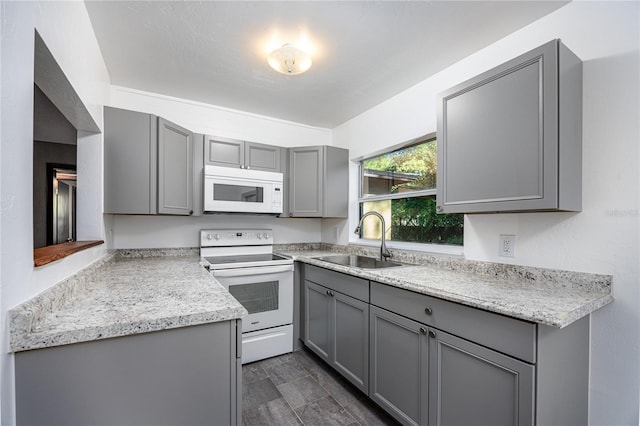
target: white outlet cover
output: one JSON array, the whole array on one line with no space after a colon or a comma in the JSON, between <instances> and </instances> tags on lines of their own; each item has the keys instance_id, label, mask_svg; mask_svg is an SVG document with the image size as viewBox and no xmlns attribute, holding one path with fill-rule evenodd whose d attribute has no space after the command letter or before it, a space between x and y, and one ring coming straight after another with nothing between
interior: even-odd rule
<instances>
[{"instance_id":1,"label":"white outlet cover","mask_svg":"<svg viewBox=\"0 0 640 426\"><path fill-rule=\"evenodd\" d=\"M500 234L499 239L499 246L498 255L501 257L508 257L515 258L516 240L516 235L508 234Z\"/></svg>"}]
</instances>

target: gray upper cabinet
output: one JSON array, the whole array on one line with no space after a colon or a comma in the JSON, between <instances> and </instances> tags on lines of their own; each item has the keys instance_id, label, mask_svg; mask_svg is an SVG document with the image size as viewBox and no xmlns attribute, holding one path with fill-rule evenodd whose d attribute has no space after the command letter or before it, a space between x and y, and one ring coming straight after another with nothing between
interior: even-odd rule
<instances>
[{"instance_id":1,"label":"gray upper cabinet","mask_svg":"<svg viewBox=\"0 0 640 426\"><path fill-rule=\"evenodd\" d=\"M204 135L200 134L194 134L193 137L193 195L193 216L200 216L204 214L204 188L203 190L204 182L204 158L203 154L204 150Z\"/></svg>"},{"instance_id":2,"label":"gray upper cabinet","mask_svg":"<svg viewBox=\"0 0 640 426\"><path fill-rule=\"evenodd\" d=\"M188 130L181 127L162 118L158 118L158 214L188 215L193 214L193 134Z\"/></svg>"},{"instance_id":3,"label":"gray upper cabinet","mask_svg":"<svg viewBox=\"0 0 640 426\"><path fill-rule=\"evenodd\" d=\"M193 213L193 134L188 130L154 115L108 107L104 107L104 212L118 214L160 214L189 215Z\"/></svg>"},{"instance_id":4,"label":"gray upper cabinet","mask_svg":"<svg viewBox=\"0 0 640 426\"><path fill-rule=\"evenodd\" d=\"M511 211L581 211L582 62L558 40L554 40L438 95L438 118L437 141L438 145L437 208L440 213L471 213Z\"/></svg>"},{"instance_id":5,"label":"gray upper cabinet","mask_svg":"<svg viewBox=\"0 0 640 426\"><path fill-rule=\"evenodd\" d=\"M286 150L281 147L251 142L245 142L245 167L251 169L268 171L281 172L282 170L282 162L283 154Z\"/></svg>"},{"instance_id":6,"label":"gray upper cabinet","mask_svg":"<svg viewBox=\"0 0 640 426\"><path fill-rule=\"evenodd\" d=\"M205 151L204 155L206 164L226 167L243 168L258 170L278 172L282 172L282 160L285 150L281 147L257 143L243 141L227 138L215 136L205 136Z\"/></svg>"},{"instance_id":7,"label":"gray upper cabinet","mask_svg":"<svg viewBox=\"0 0 640 426\"><path fill-rule=\"evenodd\" d=\"M348 150L329 146L311 146L309 147L298 147L289 149L288 179L289 185L289 217L347 217L348 211Z\"/></svg>"},{"instance_id":8,"label":"gray upper cabinet","mask_svg":"<svg viewBox=\"0 0 640 426\"><path fill-rule=\"evenodd\" d=\"M214 136L205 136L205 164L220 166L241 168L244 164L244 141Z\"/></svg>"}]
</instances>

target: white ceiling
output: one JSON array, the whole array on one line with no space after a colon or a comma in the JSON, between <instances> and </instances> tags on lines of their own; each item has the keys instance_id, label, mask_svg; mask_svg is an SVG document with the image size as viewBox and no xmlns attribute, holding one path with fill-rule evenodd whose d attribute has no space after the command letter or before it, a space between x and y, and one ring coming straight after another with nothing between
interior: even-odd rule
<instances>
[{"instance_id":1,"label":"white ceiling","mask_svg":"<svg viewBox=\"0 0 640 426\"><path fill-rule=\"evenodd\" d=\"M425 79L446 67L563 6L565 1L310 1L228 1L183 2L173 1L86 1L86 5L113 84L192 100L311 125L332 128ZM298 42L303 36L315 46L312 69L305 74L289 76L276 73L266 63L266 47L272 43Z\"/></svg>"}]
</instances>

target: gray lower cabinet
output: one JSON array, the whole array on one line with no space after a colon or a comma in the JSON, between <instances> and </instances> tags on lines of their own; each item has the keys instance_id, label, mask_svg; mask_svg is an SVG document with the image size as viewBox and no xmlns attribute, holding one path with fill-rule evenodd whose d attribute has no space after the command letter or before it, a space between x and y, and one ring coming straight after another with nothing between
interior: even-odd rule
<instances>
[{"instance_id":1,"label":"gray lower cabinet","mask_svg":"<svg viewBox=\"0 0 640 426\"><path fill-rule=\"evenodd\" d=\"M370 396L403 424L456 425L516 425L521 426L578 425L587 424L589 359L589 318L585 317L562 329L527 322L372 281L370 285L371 345ZM407 393L398 380L384 370L391 369L395 375L407 377L412 370L421 382L404 379ZM397 364L406 363L409 367L395 365L392 356L397 353ZM419 343L424 333L428 336L428 342ZM428 356L422 353L428 346ZM428 382L428 390L423 389Z\"/></svg>"},{"instance_id":2,"label":"gray lower cabinet","mask_svg":"<svg viewBox=\"0 0 640 426\"><path fill-rule=\"evenodd\" d=\"M371 344L370 397L404 425L485 425L489 426L512 425L533 425L534 366L492 350L372 305L371 310Z\"/></svg>"},{"instance_id":3,"label":"gray lower cabinet","mask_svg":"<svg viewBox=\"0 0 640 426\"><path fill-rule=\"evenodd\" d=\"M369 395L372 399L400 422L407 425L428 425L428 420L429 340L426 326L417 322L372 305L370 309L370 384Z\"/></svg>"},{"instance_id":4,"label":"gray lower cabinet","mask_svg":"<svg viewBox=\"0 0 640 426\"><path fill-rule=\"evenodd\" d=\"M439 330L430 329L429 392L429 424L457 426L478 425L497 426L534 425L534 366Z\"/></svg>"},{"instance_id":5,"label":"gray lower cabinet","mask_svg":"<svg viewBox=\"0 0 640 426\"><path fill-rule=\"evenodd\" d=\"M15 353L16 383L16 419L18 425L187 425L241 425L241 383L240 322L234 320L182 328Z\"/></svg>"},{"instance_id":6,"label":"gray lower cabinet","mask_svg":"<svg viewBox=\"0 0 640 426\"><path fill-rule=\"evenodd\" d=\"M305 344L309 348L325 361L330 363L330 356L331 350L330 346L331 332L331 297L328 289L324 287L305 280Z\"/></svg>"},{"instance_id":7,"label":"gray lower cabinet","mask_svg":"<svg viewBox=\"0 0 640 426\"><path fill-rule=\"evenodd\" d=\"M524 321L403 289L306 264L303 271L304 288L303 331L305 345L334 367L401 423L407 425L478 425L556 426L588 424L589 317L585 317L562 329ZM368 339L363 333L368 330Z\"/></svg>"},{"instance_id":8,"label":"gray lower cabinet","mask_svg":"<svg viewBox=\"0 0 640 426\"><path fill-rule=\"evenodd\" d=\"M308 147L289 148L288 176L289 216L294 217L347 217L348 209L348 150L329 146L312 146Z\"/></svg>"},{"instance_id":9,"label":"gray lower cabinet","mask_svg":"<svg viewBox=\"0 0 640 426\"><path fill-rule=\"evenodd\" d=\"M193 134L188 130L155 115L108 107L104 107L104 212L116 214L156 214L189 215L193 214Z\"/></svg>"},{"instance_id":10,"label":"gray lower cabinet","mask_svg":"<svg viewBox=\"0 0 640 426\"><path fill-rule=\"evenodd\" d=\"M331 296L333 300L333 311L332 315L333 323L332 331L333 336L331 357L335 368L354 385L365 393L368 391L369 373L369 304L338 292L331 291Z\"/></svg>"},{"instance_id":11,"label":"gray lower cabinet","mask_svg":"<svg viewBox=\"0 0 640 426\"><path fill-rule=\"evenodd\" d=\"M553 40L516 58L444 92L438 96L438 118L437 141L438 145L437 208L440 213L465 213L509 211L577 211L581 210L582 152L582 62L559 40Z\"/></svg>"},{"instance_id":12,"label":"gray lower cabinet","mask_svg":"<svg viewBox=\"0 0 640 426\"><path fill-rule=\"evenodd\" d=\"M232 139L216 136L205 136L204 156L206 164L218 166L250 169L277 172L282 172L282 160L286 149L276 146Z\"/></svg>"},{"instance_id":13,"label":"gray lower cabinet","mask_svg":"<svg viewBox=\"0 0 640 426\"><path fill-rule=\"evenodd\" d=\"M368 392L369 366L369 304L363 301L305 279L305 322L304 339L305 345L333 367L358 388L364 392Z\"/></svg>"}]
</instances>

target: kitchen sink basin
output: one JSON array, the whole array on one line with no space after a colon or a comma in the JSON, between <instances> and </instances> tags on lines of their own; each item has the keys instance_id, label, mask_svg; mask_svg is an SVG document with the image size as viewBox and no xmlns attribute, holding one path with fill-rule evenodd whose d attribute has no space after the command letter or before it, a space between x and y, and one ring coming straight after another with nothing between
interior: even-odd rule
<instances>
[{"instance_id":1,"label":"kitchen sink basin","mask_svg":"<svg viewBox=\"0 0 640 426\"><path fill-rule=\"evenodd\" d=\"M358 255L333 255L316 258L320 260L340 265L364 269L378 269L401 266L403 264L387 261L381 261L375 258Z\"/></svg>"}]
</instances>

